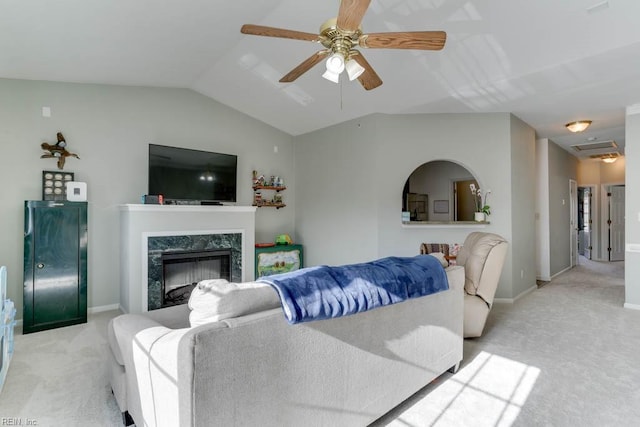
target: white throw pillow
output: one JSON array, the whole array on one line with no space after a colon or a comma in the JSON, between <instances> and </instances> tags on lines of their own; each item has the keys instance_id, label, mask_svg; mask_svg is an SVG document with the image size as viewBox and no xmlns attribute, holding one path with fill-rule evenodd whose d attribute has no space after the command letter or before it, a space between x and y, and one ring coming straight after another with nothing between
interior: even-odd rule
<instances>
[{"instance_id":1,"label":"white throw pillow","mask_svg":"<svg viewBox=\"0 0 640 427\"><path fill-rule=\"evenodd\" d=\"M427 254L434 257L439 260L442 266L446 268L447 266L448 268L449 263L442 252L434 252Z\"/></svg>"},{"instance_id":2,"label":"white throw pillow","mask_svg":"<svg viewBox=\"0 0 640 427\"><path fill-rule=\"evenodd\" d=\"M192 292L188 304L191 311L189 317L190 323L192 327L208 323L245 315L261 311L280 307L280 299L276 290L266 283L253 282L239 283L231 283L224 279L213 279L200 281Z\"/></svg>"}]
</instances>

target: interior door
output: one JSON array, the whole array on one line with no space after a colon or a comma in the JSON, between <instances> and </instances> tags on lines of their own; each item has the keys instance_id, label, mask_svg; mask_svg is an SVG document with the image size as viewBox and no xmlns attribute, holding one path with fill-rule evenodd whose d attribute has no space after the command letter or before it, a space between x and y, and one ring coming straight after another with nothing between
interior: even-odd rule
<instances>
[{"instance_id":1,"label":"interior door","mask_svg":"<svg viewBox=\"0 0 640 427\"><path fill-rule=\"evenodd\" d=\"M624 216L625 206L625 185L609 186L608 196L609 204L609 217L608 221L609 231L609 261L619 261L624 260L625 230Z\"/></svg>"},{"instance_id":2,"label":"interior door","mask_svg":"<svg viewBox=\"0 0 640 427\"><path fill-rule=\"evenodd\" d=\"M35 261L33 297L34 315L34 324L41 324L62 319L72 318L78 315L79 309L79 258L79 211L74 208L42 208L34 210L34 231L35 235L34 246Z\"/></svg>"},{"instance_id":3,"label":"interior door","mask_svg":"<svg viewBox=\"0 0 640 427\"><path fill-rule=\"evenodd\" d=\"M455 181L454 184L455 203L454 210L455 216L454 221L474 221L475 203L470 188L470 184L474 184L478 188L477 180L469 180Z\"/></svg>"},{"instance_id":4,"label":"interior door","mask_svg":"<svg viewBox=\"0 0 640 427\"><path fill-rule=\"evenodd\" d=\"M570 252L571 268L577 264L578 249L577 251L578 243L578 229L577 220L578 216L577 205L577 182L574 180L570 180L570 227Z\"/></svg>"}]
</instances>

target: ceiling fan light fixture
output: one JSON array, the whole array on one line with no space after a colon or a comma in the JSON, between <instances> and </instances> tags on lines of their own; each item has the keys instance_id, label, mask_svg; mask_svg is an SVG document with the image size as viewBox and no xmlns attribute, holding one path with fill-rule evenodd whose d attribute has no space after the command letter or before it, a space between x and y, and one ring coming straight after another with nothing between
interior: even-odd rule
<instances>
[{"instance_id":1,"label":"ceiling fan light fixture","mask_svg":"<svg viewBox=\"0 0 640 427\"><path fill-rule=\"evenodd\" d=\"M322 77L328 80L337 84L338 82L339 84L339 73L336 73L328 69L322 74Z\"/></svg>"},{"instance_id":2,"label":"ceiling fan light fixture","mask_svg":"<svg viewBox=\"0 0 640 427\"><path fill-rule=\"evenodd\" d=\"M576 121L568 123L565 125L568 130L574 133L581 132L588 128L592 122L591 120L583 120L579 121Z\"/></svg>"},{"instance_id":3,"label":"ceiling fan light fixture","mask_svg":"<svg viewBox=\"0 0 640 427\"><path fill-rule=\"evenodd\" d=\"M615 157L606 157L601 160L605 163L613 163L618 159Z\"/></svg>"},{"instance_id":4,"label":"ceiling fan light fixture","mask_svg":"<svg viewBox=\"0 0 640 427\"><path fill-rule=\"evenodd\" d=\"M344 56L338 53L334 53L330 56L329 56L326 62L326 70L339 75L345 68L345 61Z\"/></svg>"},{"instance_id":5,"label":"ceiling fan light fixture","mask_svg":"<svg viewBox=\"0 0 640 427\"><path fill-rule=\"evenodd\" d=\"M350 81L352 81L359 77L365 70L358 62L353 59L349 59L346 64L345 67Z\"/></svg>"}]
</instances>

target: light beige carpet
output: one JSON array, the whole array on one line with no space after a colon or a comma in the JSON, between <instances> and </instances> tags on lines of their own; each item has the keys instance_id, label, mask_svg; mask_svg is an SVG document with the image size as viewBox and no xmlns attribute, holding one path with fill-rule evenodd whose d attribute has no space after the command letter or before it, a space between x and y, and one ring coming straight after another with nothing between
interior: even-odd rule
<instances>
[{"instance_id":1,"label":"light beige carpet","mask_svg":"<svg viewBox=\"0 0 640 427\"><path fill-rule=\"evenodd\" d=\"M580 265L512 304L495 304L483 337L465 341L463 366L456 375L445 374L377 422L373 426L415 427L422 426L640 426L640 312L624 309L623 263L596 263L580 259ZM16 337L15 353L0 400L0 418L21 420L23 425L33 419L40 426L121 426L121 418L109 388L107 374L106 323L118 312L106 312L90 316L89 323Z\"/></svg>"},{"instance_id":2,"label":"light beige carpet","mask_svg":"<svg viewBox=\"0 0 640 427\"><path fill-rule=\"evenodd\" d=\"M456 375L446 374L377 422L373 426L413 427L424 426L632 426L640 425L640 312L623 308L624 298L624 264L591 262L581 258L577 267L559 276L543 287L510 304L496 304L491 312L484 335L479 339L465 340L463 366Z\"/></svg>"},{"instance_id":3,"label":"light beige carpet","mask_svg":"<svg viewBox=\"0 0 640 427\"><path fill-rule=\"evenodd\" d=\"M0 396L0 425L75 426L120 426L122 419L108 383L106 356L108 351L106 328L108 320L120 312L114 311L90 315L89 323L24 335L20 333L21 327L16 328L14 353L3 390ZM14 424L3 423L5 419Z\"/></svg>"}]
</instances>

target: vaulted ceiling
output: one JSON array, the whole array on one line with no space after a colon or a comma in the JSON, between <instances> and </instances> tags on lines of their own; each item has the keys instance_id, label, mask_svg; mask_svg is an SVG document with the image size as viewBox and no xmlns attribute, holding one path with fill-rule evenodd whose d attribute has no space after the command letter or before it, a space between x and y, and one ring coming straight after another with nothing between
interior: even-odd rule
<instances>
[{"instance_id":1,"label":"vaulted ceiling","mask_svg":"<svg viewBox=\"0 0 640 427\"><path fill-rule=\"evenodd\" d=\"M548 138L579 156L570 146L588 141L614 140L624 148L625 106L640 103L640 2L631 0L372 0L362 22L363 32L446 30L447 42L442 51L363 49L363 53L385 84L368 92L357 82L344 79L338 85L321 78L325 65L320 63L292 83L278 83L279 79L323 46L305 41L240 34L240 27L246 23L317 33L322 22L337 15L340 1L300 0L102 0L28 1L0 0L0 78L190 88L288 133L298 135L372 113L428 113L511 112L532 126L540 137ZM569 134L564 123L585 118L594 122L583 134Z\"/></svg>"}]
</instances>

